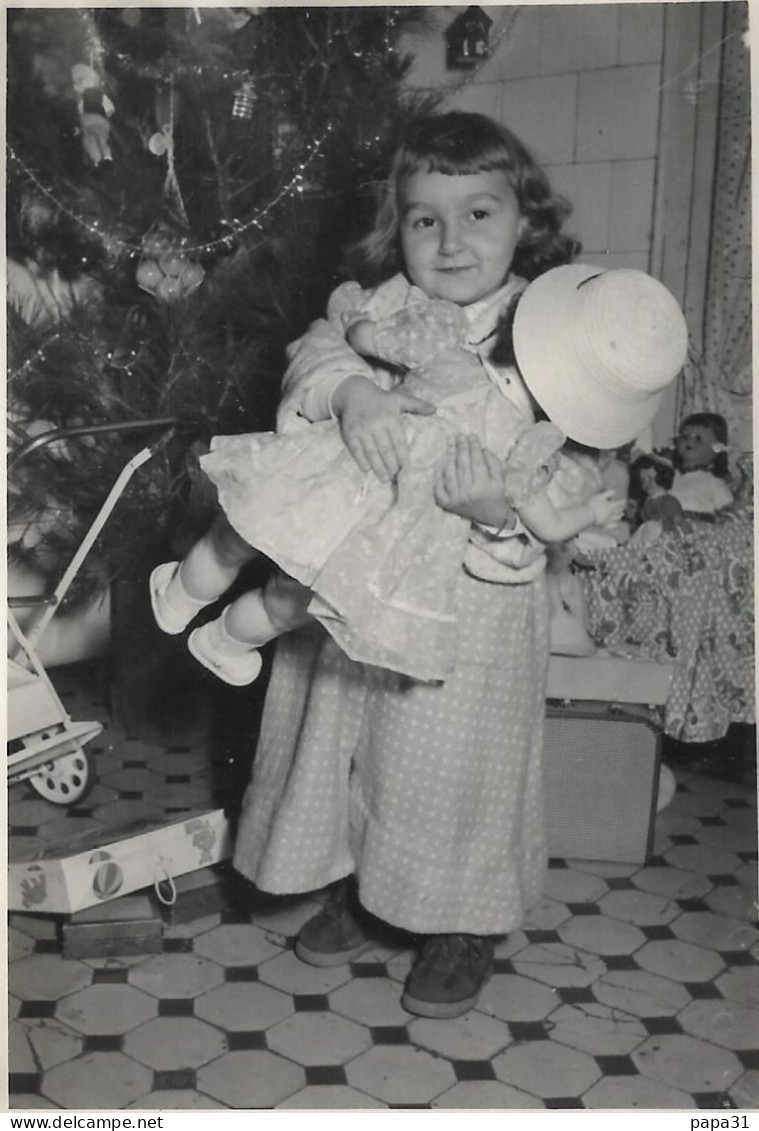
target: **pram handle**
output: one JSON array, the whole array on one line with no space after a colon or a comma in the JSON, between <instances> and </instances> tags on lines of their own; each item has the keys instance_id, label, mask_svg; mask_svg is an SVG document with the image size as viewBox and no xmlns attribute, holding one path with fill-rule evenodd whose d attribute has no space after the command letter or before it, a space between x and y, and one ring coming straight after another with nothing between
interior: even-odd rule
<instances>
[{"instance_id":1,"label":"pram handle","mask_svg":"<svg viewBox=\"0 0 759 1131\"><path fill-rule=\"evenodd\" d=\"M118 432L143 431L163 427L168 429L167 434L160 439L151 451L151 455L165 444L178 428L181 428L181 421L175 417L166 417L140 421L126 421L96 425L84 425L59 428L40 433L21 446L8 465L8 473L35 451L58 441L81 436L97 435Z\"/></svg>"}]
</instances>

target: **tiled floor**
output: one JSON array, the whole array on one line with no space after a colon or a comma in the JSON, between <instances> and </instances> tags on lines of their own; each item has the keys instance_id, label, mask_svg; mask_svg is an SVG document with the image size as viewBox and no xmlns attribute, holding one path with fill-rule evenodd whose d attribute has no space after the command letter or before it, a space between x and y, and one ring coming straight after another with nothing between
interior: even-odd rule
<instances>
[{"instance_id":1,"label":"tiled floor","mask_svg":"<svg viewBox=\"0 0 759 1131\"><path fill-rule=\"evenodd\" d=\"M389 938L352 965L320 970L300 963L290 949L300 924L316 909L318 897L268 901L232 884L226 909L186 923L164 924L160 953L123 957L67 959L60 952L61 919L13 912L10 921L10 1105L16 1109L375 1108L542 1108L753 1109L759 1106L759 971L756 965L756 802L753 788L679 771L676 799L658 818L655 855L646 866L553 860L544 896L523 927L498 945L496 970L476 1009L457 1021L438 1022L410 1017L400 1006L400 992L413 955L400 939ZM142 813L173 813L210 803L229 758L210 740L206 713L187 706L184 735L168 744L128 736L112 723L92 745L99 780L90 796L69 811L52 805L21 785L10 791L11 854L56 841L70 831L115 823ZM107 707L72 671L57 675L73 717L108 719Z\"/></svg>"}]
</instances>

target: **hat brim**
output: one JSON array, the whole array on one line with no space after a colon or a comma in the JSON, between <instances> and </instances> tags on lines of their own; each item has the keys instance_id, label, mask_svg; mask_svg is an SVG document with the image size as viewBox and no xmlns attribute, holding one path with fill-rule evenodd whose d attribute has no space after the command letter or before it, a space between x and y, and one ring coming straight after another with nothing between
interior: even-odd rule
<instances>
[{"instance_id":1,"label":"hat brim","mask_svg":"<svg viewBox=\"0 0 759 1131\"><path fill-rule=\"evenodd\" d=\"M649 394L638 402L621 397L616 399L607 386L598 388L595 398L589 385L589 376L579 357L571 348L573 337L571 321L577 289L585 281L604 272L603 268L587 264L574 264L547 272L531 282L517 304L514 323L514 348L519 370L529 390L549 418L571 439L581 444L598 449L614 449L638 438L651 423L663 401L664 391Z\"/></svg>"}]
</instances>

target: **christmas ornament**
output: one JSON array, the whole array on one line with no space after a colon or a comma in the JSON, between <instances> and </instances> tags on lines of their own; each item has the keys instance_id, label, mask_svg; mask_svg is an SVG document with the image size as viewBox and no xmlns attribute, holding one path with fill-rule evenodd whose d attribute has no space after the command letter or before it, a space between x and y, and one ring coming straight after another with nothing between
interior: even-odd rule
<instances>
[{"instance_id":1,"label":"christmas ornament","mask_svg":"<svg viewBox=\"0 0 759 1131\"><path fill-rule=\"evenodd\" d=\"M240 120L252 120L255 101L255 89L251 77L247 75L235 95L232 110L232 118Z\"/></svg>"},{"instance_id":2,"label":"christmas ornament","mask_svg":"<svg viewBox=\"0 0 759 1131\"><path fill-rule=\"evenodd\" d=\"M115 108L112 102L104 92L98 75L92 67L86 64L75 64L71 69L71 76L77 99L81 137L85 154L94 167L113 159L109 143L110 127L109 118L113 115Z\"/></svg>"},{"instance_id":3,"label":"christmas ornament","mask_svg":"<svg viewBox=\"0 0 759 1131\"><path fill-rule=\"evenodd\" d=\"M143 255L137 267L135 278L138 285L142 289L164 302L175 302L194 292L200 285L205 275L204 270L200 264L190 259L184 249L187 245L187 239L165 226L158 225L145 235L142 243Z\"/></svg>"},{"instance_id":4,"label":"christmas ornament","mask_svg":"<svg viewBox=\"0 0 759 1131\"><path fill-rule=\"evenodd\" d=\"M446 33L447 51L447 67L452 68L465 68L475 66L488 58L490 53L489 32L493 21L479 6L470 6L452 22Z\"/></svg>"}]
</instances>

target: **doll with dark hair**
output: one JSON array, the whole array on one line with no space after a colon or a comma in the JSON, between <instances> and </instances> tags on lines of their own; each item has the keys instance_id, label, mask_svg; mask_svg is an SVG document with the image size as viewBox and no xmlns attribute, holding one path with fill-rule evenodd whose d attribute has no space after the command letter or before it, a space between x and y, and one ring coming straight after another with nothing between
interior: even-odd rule
<instances>
[{"instance_id":1,"label":"doll with dark hair","mask_svg":"<svg viewBox=\"0 0 759 1131\"><path fill-rule=\"evenodd\" d=\"M734 500L728 482L729 476L727 451L728 431L725 419L717 413L704 412L689 415L682 421L675 441L674 464L674 477L670 492L681 504L683 511L698 514L713 514L727 506Z\"/></svg>"},{"instance_id":2,"label":"doll with dark hair","mask_svg":"<svg viewBox=\"0 0 759 1131\"><path fill-rule=\"evenodd\" d=\"M659 521L665 529L671 529L679 520L683 512L682 504L670 493L675 477L675 469L671 462L663 457L649 453L639 456L630 466L629 496L634 505L633 519L639 523Z\"/></svg>"}]
</instances>

